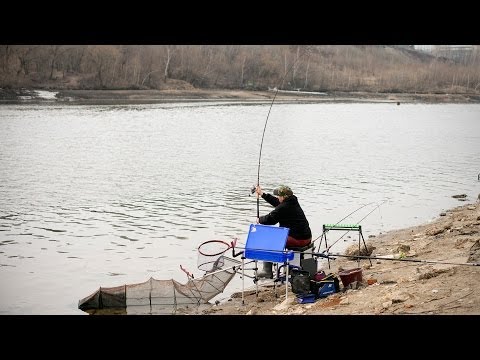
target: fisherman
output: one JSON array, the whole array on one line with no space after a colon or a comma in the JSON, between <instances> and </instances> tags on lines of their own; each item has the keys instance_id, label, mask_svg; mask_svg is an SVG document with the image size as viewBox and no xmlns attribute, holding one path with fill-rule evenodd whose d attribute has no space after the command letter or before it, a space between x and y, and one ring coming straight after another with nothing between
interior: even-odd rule
<instances>
[{"instance_id":1,"label":"fisherman","mask_svg":"<svg viewBox=\"0 0 480 360\"><path fill-rule=\"evenodd\" d=\"M255 189L257 197L261 197L271 205L276 208L268 214L257 218L257 223L267 225L274 225L279 223L279 226L289 228L289 232L286 244L286 248L297 247L304 247L311 243L312 237L312 233L307 219L296 197L289 186L281 185L273 191L274 196L268 193L264 193L259 185ZM273 262L263 262L263 270L256 275L260 278L273 278L272 266Z\"/></svg>"}]
</instances>

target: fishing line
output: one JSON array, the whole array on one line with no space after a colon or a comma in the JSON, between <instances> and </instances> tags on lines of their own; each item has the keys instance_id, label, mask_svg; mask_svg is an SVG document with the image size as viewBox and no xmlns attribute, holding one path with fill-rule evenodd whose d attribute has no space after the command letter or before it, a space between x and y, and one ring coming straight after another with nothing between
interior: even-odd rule
<instances>
[{"instance_id":1,"label":"fishing line","mask_svg":"<svg viewBox=\"0 0 480 360\"><path fill-rule=\"evenodd\" d=\"M374 202L370 202L372 203L368 203L360 207L349 214L334 224L333 226L335 226L339 224L344 220L353 214L366 206L376 203ZM313 243L320 238L323 234L323 233L320 235L311 242Z\"/></svg>"},{"instance_id":2,"label":"fishing line","mask_svg":"<svg viewBox=\"0 0 480 360\"><path fill-rule=\"evenodd\" d=\"M364 217L359 221L356 223L358 224L362 221L374 211L386 202L389 200L384 200L383 202L379 204L371 211Z\"/></svg>"},{"instance_id":3,"label":"fishing line","mask_svg":"<svg viewBox=\"0 0 480 360\"><path fill-rule=\"evenodd\" d=\"M300 59L302 57L306 55L304 54L310 53L309 48L305 48L302 55L297 57L297 58L291 65L287 72L285 72L280 85L276 89L274 96L270 105L268 113L266 118L262 135L259 154L258 165L257 178L257 182L256 186L260 186L260 177L261 157L263 146L264 137L268 121L271 111L274 102L277 96L280 87L282 87L286 77ZM257 193L257 218L260 217L259 212L259 196ZM251 190L252 195L255 191L255 185Z\"/></svg>"},{"instance_id":4,"label":"fishing line","mask_svg":"<svg viewBox=\"0 0 480 360\"><path fill-rule=\"evenodd\" d=\"M380 207L378 207L379 214L380 218L381 228L383 232L384 230L384 226L382 214L380 210Z\"/></svg>"}]
</instances>

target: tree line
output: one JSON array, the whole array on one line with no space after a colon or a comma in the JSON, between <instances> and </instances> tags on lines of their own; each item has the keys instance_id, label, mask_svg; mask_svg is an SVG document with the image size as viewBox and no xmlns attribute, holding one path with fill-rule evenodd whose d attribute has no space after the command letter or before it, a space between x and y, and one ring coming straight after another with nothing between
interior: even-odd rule
<instances>
[{"instance_id":1,"label":"tree line","mask_svg":"<svg viewBox=\"0 0 480 360\"><path fill-rule=\"evenodd\" d=\"M471 51L454 58L450 58L419 52L408 46L310 45L116 45L0 45L0 87L9 88L24 87L66 89L190 89L195 88L265 90L276 87L288 90L319 91L325 92L336 91L395 92L424 93L477 93L480 89L480 65L479 46L474 46Z\"/></svg>"}]
</instances>

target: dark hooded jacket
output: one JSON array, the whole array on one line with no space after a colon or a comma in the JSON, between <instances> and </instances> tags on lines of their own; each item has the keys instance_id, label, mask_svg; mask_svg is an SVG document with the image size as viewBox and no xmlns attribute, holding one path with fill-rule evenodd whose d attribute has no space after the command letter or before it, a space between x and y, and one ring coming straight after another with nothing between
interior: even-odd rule
<instances>
[{"instance_id":1,"label":"dark hooded jacket","mask_svg":"<svg viewBox=\"0 0 480 360\"><path fill-rule=\"evenodd\" d=\"M286 197L281 204L277 197L267 193L263 193L262 198L276 208L269 213L269 214L259 217L259 223L266 225L274 225L279 223L279 226L289 228L289 236L290 236L298 240L310 239L312 235L308 220L299 204L297 197L293 195Z\"/></svg>"}]
</instances>

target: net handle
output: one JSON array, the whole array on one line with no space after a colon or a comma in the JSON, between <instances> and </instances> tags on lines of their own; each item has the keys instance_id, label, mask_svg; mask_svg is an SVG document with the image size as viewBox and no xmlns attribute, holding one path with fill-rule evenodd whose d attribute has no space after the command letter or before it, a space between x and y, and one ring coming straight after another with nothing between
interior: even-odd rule
<instances>
[{"instance_id":1,"label":"net handle","mask_svg":"<svg viewBox=\"0 0 480 360\"><path fill-rule=\"evenodd\" d=\"M182 267L184 266L180 265L180 269L187 274L187 276L192 278L193 280L194 278L193 274L192 274L189 272L184 268Z\"/></svg>"},{"instance_id":2,"label":"net handle","mask_svg":"<svg viewBox=\"0 0 480 360\"><path fill-rule=\"evenodd\" d=\"M209 240L205 242L204 242L198 246L198 253L204 256L217 256L222 254L226 251L232 246L226 242L222 240ZM201 251L201 247L210 243L217 243L221 244L226 245L226 249L214 254L206 254Z\"/></svg>"}]
</instances>

